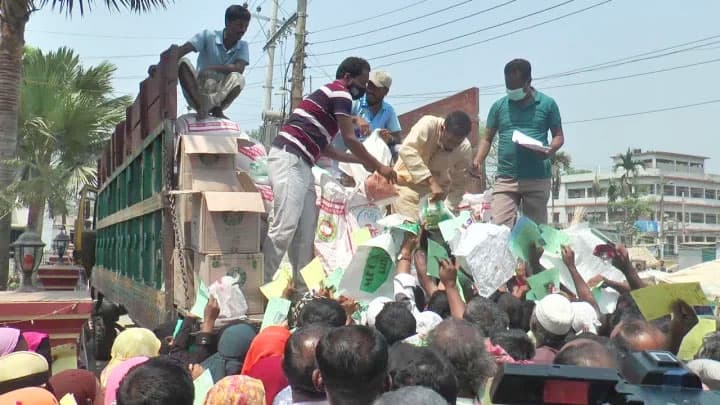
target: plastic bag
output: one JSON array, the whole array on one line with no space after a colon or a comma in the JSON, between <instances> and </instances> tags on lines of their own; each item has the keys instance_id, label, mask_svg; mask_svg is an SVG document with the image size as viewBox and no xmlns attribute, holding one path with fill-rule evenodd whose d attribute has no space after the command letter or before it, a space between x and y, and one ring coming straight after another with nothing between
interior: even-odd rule
<instances>
[{"instance_id":1,"label":"plastic bag","mask_svg":"<svg viewBox=\"0 0 720 405\"><path fill-rule=\"evenodd\" d=\"M243 293L239 287L236 279L230 276L225 276L218 280L209 287L210 293L217 299L220 310L219 318L227 320L245 318L249 307Z\"/></svg>"},{"instance_id":2,"label":"plastic bag","mask_svg":"<svg viewBox=\"0 0 720 405\"><path fill-rule=\"evenodd\" d=\"M350 214L348 204L355 192L348 190L328 176L322 176L319 213L314 244L317 254L321 261L325 270L328 274L338 268L347 268L354 253L351 238L353 231L358 228L355 218Z\"/></svg>"},{"instance_id":3,"label":"plastic bag","mask_svg":"<svg viewBox=\"0 0 720 405\"><path fill-rule=\"evenodd\" d=\"M389 165L392 160L392 153L387 145L379 135L380 130L375 130L363 143L363 145L369 153L379 161L382 165ZM339 168L341 171L354 179L356 184L362 184L371 174L360 164L340 163Z\"/></svg>"},{"instance_id":4,"label":"plastic bag","mask_svg":"<svg viewBox=\"0 0 720 405\"><path fill-rule=\"evenodd\" d=\"M419 209L419 216L421 223L425 224L426 229L435 230L439 228L438 224L443 221L454 218L454 216L450 210L445 205L444 201L429 202L429 196L425 196L420 200Z\"/></svg>"},{"instance_id":5,"label":"plastic bag","mask_svg":"<svg viewBox=\"0 0 720 405\"><path fill-rule=\"evenodd\" d=\"M260 157L255 161L250 163L250 170L249 172L251 177L255 183L266 185L269 184L269 180L267 162L267 157Z\"/></svg>"}]
</instances>

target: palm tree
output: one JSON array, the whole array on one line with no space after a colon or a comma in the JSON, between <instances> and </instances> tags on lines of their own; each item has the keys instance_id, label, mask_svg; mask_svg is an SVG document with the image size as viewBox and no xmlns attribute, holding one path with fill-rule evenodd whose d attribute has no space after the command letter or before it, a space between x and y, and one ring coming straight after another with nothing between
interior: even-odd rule
<instances>
[{"instance_id":1,"label":"palm tree","mask_svg":"<svg viewBox=\"0 0 720 405\"><path fill-rule=\"evenodd\" d=\"M24 34L27 23L34 12L49 4L60 12L71 16L77 9L81 15L86 11L90 11L95 2L94 0L0 0L0 195L7 196L6 189L14 181L15 171L12 166L2 163L15 157L18 131L18 103L22 73L21 64L25 42ZM0 212L0 290L4 290L7 283L11 218L8 212ZM126 9L136 12L146 12L157 7L164 7L174 0L102 0L106 7L117 10Z\"/></svg>"},{"instance_id":2,"label":"palm tree","mask_svg":"<svg viewBox=\"0 0 720 405\"><path fill-rule=\"evenodd\" d=\"M632 150L628 148L627 152L619 156L620 160L614 166L615 172L619 169L623 171L623 172L620 178L621 188L624 197L632 194L632 186L639 173L640 168L645 168L643 161L635 160Z\"/></svg>"},{"instance_id":3,"label":"palm tree","mask_svg":"<svg viewBox=\"0 0 720 405\"><path fill-rule=\"evenodd\" d=\"M23 61L24 80L21 90L20 121L20 132L17 157L12 164L17 171L17 180L13 186L22 203L29 207L28 218L28 228L38 233L42 231L42 216L47 202L51 210L51 216L67 214L67 203L84 185L94 183L96 173L95 164L109 135L116 123L124 119L126 107L133 101L128 97L113 98L111 80L116 68L107 62L86 69L80 65L79 57L67 47L45 54L38 49L26 49ZM48 87L52 88L53 97L47 97Z\"/></svg>"},{"instance_id":4,"label":"palm tree","mask_svg":"<svg viewBox=\"0 0 720 405\"><path fill-rule=\"evenodd\" d=\"M561 178L562 174L570 170L572 160L570 155L565 152L559 151L552 156L550 160L551 164L551 196L552 218L554 218L555 210L555 202L556 196L559 196L559 191L562 180Z\"/></svg>"}]
</instances>

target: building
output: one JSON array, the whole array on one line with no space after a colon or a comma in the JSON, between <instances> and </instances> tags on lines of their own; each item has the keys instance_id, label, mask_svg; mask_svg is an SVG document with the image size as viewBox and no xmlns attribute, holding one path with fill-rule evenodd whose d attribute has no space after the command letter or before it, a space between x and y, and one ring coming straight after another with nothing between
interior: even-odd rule
<instances>
[{"instance_id":1,"label":"building","mask_svg":"<svg viewBox=\"0 0 720 405\"><path fill-rule=\"evenodd\" d=\"M706 174L705 169L705 162L708 158L700 156L669 152L633 150L635 159L644 163L645 168L640 170L636 182L636 189L638 193L649 197L652 213L648 220L656 221L664 226L664 241L665 254L674 255L678 253L680 245L684 243L715 244L720 240L720 175ZM615 179L618 183L622 172L604 172L563 175L559 191L548 204L549 216L553 222L562 226L571 222L577 208L584 208L587 220L602 224L610 224L621 219L609 213L607 191L610 180ZM593 190L598 190L597 186L593 186L596 181L599 186L599 195L595 197ZM613 165L621 160L616 155L613 159Z\"/></svg>"}]
</instances>

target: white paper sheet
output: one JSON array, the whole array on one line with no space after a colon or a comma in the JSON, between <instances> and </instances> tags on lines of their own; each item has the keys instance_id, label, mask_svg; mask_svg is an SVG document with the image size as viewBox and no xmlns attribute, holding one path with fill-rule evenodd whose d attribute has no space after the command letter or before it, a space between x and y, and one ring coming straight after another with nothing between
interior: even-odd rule
<instances>
[{"instance_id":1,"label":"white paper sheet","mask_svg":"<svg viewBox=\"0 0 720 405\"><path fill-rule=\"evenodd\" d=\"M542 142L528 136L517 130L513 130L512 140L513 142L525 148L542 152L546 152L550 150L550 147L544 146Z\"/></svg>"}]
</instances>

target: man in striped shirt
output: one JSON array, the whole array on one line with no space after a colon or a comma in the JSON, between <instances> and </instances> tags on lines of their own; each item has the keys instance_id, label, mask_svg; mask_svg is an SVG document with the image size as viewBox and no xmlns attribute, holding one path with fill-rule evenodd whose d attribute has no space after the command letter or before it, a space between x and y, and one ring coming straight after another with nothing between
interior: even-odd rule
<instances>
[{"instance_id":1,"label":"man in striped shirt","mask_svg":"<svg viewBox=\"0 0 720 405\"><path fill-rule=\"evenodd\" d=\"M370 64L362 58L351 57L343 60L336 73L336 80L322 87L304 99L293 112L273 142L268 159L268 172L274 195L273 205L269 218L269 230L263 245L265 279L269 282L287 253L293 267L294 279L299 281L298 272L312 260L317 217L316 198L312 168L321 156L342 162L362 164L370 173L376 171L394 183L397 176L391 167L383 165L369 153L355 136L351 112L353 100L361 98L365 92L370 70ZM344 153L332 147L333 139L339 131L351 154Z\"/></svg>"}]
</instances>

